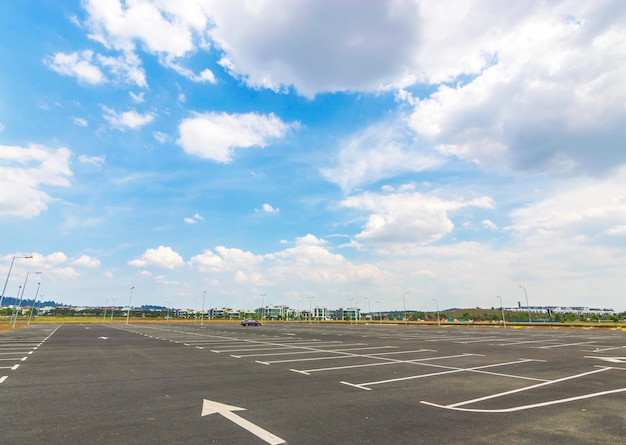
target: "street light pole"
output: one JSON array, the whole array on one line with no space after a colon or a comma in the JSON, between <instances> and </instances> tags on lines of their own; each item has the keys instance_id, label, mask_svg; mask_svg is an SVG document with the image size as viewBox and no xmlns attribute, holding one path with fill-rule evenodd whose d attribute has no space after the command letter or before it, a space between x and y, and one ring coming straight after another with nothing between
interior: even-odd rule
<instances>
[{"instance_id":1,"label":"street light pole","mask_svg":"<svg viewBox=\"0 0 626 445\"><path fill-rule=\"evenodd\" d=\"M310 303L309 320L309 324L313 323L312 322L312 299L315 297L313 296L309 296L305 297L308 298Z\"/></svg>"},{"instance_id":2,"label":"street light pole","mask_svg":"<svg viewBox=\"0 0 626 445\"><path fill-rule=\"evenodd\" d=\"M437 313L438 326L440 326L440 314L438 305L438 301L437 299L433 299L434 302L435 300Z\"/></svg>"},{"instance_id":3,"label":"street light pole","mask_svg":"<svg viewBox=\"0 0 626 445\"><path fill-rule=\"evenodd\" d=\"M173 304L173 301L166 301L166 320L169 320L169 313L170 305Z\"/></svg>"},{"instance_id":4,"label":"street light pole","mask_svg":"<svg viewBox=\"0 0 626 445\"><path fill-rule=\"evenodd\" d=\"M404 313L404 320L406 325L407 323L407 315L406 304L406 300L405 298L406 294L411 293L409 292L408 291L403 293L403 297Z\"/></svg>"},{"instance_id":5,"label":"street light pole","mask_svg":"<svg viewBox=\"0 0 626 445\"><path fill-rule=\"evenodd\" d=\"M34 311L36 307L37 300L40 287L40 282L38 282L38 284L33 304L30 311L28 320L27 325L30 325L30 322Z\"/></svg>"},{"instance_id":6,"label":"street light pole","mask_svg":"<svg viewBox=\"0 0 626 445\"><path fill-rule=\"evenodd\" d=\"M262 296L261 314L261 319L264 320L265 313L264 306L264 297L266 296L265 292L264 294L260 294L261 298Z\"/></svg>"},{"instance_id":7,"label":"street light pole","mask_svg":"<svg viewBox=\"0 0 626 445\"><path fill-rule=\"evenodd\" d=\"M380 301L377 301L377 302L379 305L379 316L380 324L382 325L383 320L382 319L382 306Z\"/></svg>"},{"instance_id":8,"label":"street light pole","mask_svg":"<svg viewBox=\"0 0 626 445\"><path fill-rule=\"evenodd\" d=\"M367 300L368 304L368 314L371 318L372 316L371 312L370 299L368 297L363 297Z\"/></svg>"},{"instance_id":9,"label":"street light pole","mask_svg":"<svg viewBox=\"0 0 626 445\"><path fill-rule=\"evenodd\" d=\"M106 311L108 304L108 299L106 299L104 309L103 322L107 321L106 320Z\"/></svg>"},{"instance_id":10,"label":"street light pole","mask_svg":"<svg viewBox=\"0 0 626 445\"><path fill-rule=\"evenodd\" d=\"M15 312L15 314L12 326L14 328L16 324L19 309L21 305L25 290L29 275L32 274L41 274L41 272L28 272L25 279L24 284L22 287L21 295L18 302Z\"/></svg>"},{"instance_id":11,"label":"street light pole","mask_svg":"<svg viewBox=\"0 0 626 445\"><path fill-rule=\"evenodd\" d=\"M529 324L532 323L531 316L531 314L528 299L527 292L525 287L521 285L518 286L523 289L525 295L526 301L526 305L527 307Z\"/></svg>"},{"instance_id":12,"label":"street light pole","mask_svg":"<svg viewBox=\"0 0 626 445\"><path fill-rule=\"evenodd\" d=\"M354 305L352 303L354 300L354 298L350 299L348 299L348 301L350 304L350 306ZM352 324L352 318L350 318L350 324ZM348 309L350 309L349 307Z\"/></svg>"},{"instance_id":13,"label":"street light pole","mask_svg":"<svg viewBox=\"0 0 626 445\"><path fill-rule=\"evenodd\" d=\"M111 313L110 318L112 322L114 314L115 303L117 300L117 298L113 298L112 301L113 299L113 304L111 308Z\"/></svg>"},{"instance_id":14,"label":"street light pole","mask_svg":"<svg viewBox=\"0 0 626 445\"><path fill-rule=\"evenodd\" d=\"M504 309L502 299L500 296L497 296L498 299L500 299L501 305L501 309L503 321L503 325L505 329L506 327L506 321L504 313Z\"/></svg>"},{"instance_id":15,"label":"street light pole","mask_svg":"<svg viewBox=\"0 0 626 445\"><path fill-rule=\"evenodd\" d=\"M203 325L204 314L205 310L205 304L206 290L204 290L203 293L202 314L201 312L201 325Z\"/></svg>"},{"instance_id":16,"label":"street light pole","mask_svg":"<svg viewBox=\"0 0 626 445\"><path fill-rule=\"evenodd\" d=\"M128 325L129 320L129 316L131 307L132 295L134 287L135 286L131 286L130 288L130 292L128 308L127 312L126 325Z\"/></svg>"},{"instance_id":17,"label":"street light pole","mask_svg":"<svg viewBox=\"0 0 626 445\"><path fill-rule=\"evenodd\" d=\"M3 297L4 299L6 289L12 269L15 259L18 258L30 259L34 257L31 255L29 256L13 256L4 286L2 292L0 296L0 308L2 307Z\"/></svg>"}]
</instances>

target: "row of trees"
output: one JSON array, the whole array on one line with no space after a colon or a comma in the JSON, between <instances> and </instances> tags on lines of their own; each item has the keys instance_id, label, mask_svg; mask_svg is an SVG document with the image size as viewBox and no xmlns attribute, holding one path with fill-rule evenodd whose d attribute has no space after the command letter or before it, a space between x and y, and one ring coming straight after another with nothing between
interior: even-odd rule
<instances>
[{"instance_id":1,"label":"row of trees","mask_svg":"<svg viewBox=\"0 0 626 445\"><path fill-rule=\"evenodd\" d=\"M497 310L478 311L458 310L453 310L449 312L440 312L438 316L437 312L407 312L407 320L412 321L436 321L439 315L439 320L455 319L463 321L502 321L501 311ZM626 319L626 312L614 315L610 314L600 314L554 313L550 319L545 314L531 312L531 321L576 322L617 322ZM111 312L110 308L90 308L78 310L70 307L58 307L48 310L44 313L36 309L32 315L46 317L50 316L67 317L96 317L111 318ZM130 310L130 317L137 318L161 319L165 317L183 319L200 319L200 313L179 313L165 308L157 309L136 308ZM401 320L405 317L403 312L393 312L391 313L382 313L362 314L361 319L366 319L368 314L370 319L377 322L382 317L383 321ZM519 321L524 322L528 320L528 313L505 311L506 321ZM14 309L5 307L0 309L0 316L8 316L14 314ZM118 308L112 311L114 317L126 316L127 311ZM20 315L29 316L31 309L20 311ZM308 320L307 315L302 315L296 320ZM277 320L286 319L283 317L273 317ZM350 317L346 316L344 321L350 321ZM204 319L208 318L205 313ZM213 318L224 318L223 316Z\"/></svg>"}]
</instances>

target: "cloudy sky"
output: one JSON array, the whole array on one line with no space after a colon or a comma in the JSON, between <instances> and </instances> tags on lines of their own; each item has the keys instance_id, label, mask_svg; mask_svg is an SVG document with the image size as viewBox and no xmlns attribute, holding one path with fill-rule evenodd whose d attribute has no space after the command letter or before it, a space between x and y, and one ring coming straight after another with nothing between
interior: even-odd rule
<instances>
[{"instance_id":1,"label":"cloudy sky","mask_svg":"<svg viewBox=\"0 0 626 445\"><path fill-rule=\"evenodd\" d=\"M4 282L13 256L33 255L33 259L16 259L5 294L15 295L29 272L42 271L28 283L25 298L32 298L39 280L44 298L71 304L127 304L133 286L132 303L200 308L205 293L207 307L256 308L263 302L303 308L311 304L341 308L352 299L363 309L422 309L458 307L484 307L525 305L523 285L531 305L578 305L626 310L626 4L621 0L576 1L398 0L282 0L205 0L30 0L0 4L0 275Z\"/></svg>"}]
</instances>

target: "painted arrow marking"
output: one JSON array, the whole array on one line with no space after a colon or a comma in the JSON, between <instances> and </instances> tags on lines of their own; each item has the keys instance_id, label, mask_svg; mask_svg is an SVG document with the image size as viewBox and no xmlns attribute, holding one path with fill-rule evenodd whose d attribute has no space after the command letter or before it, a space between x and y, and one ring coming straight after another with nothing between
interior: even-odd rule
<instances>
[{"instance_id":1,"label":"painted arrow marking","mask_svg":"<svg viewBox=\"0 0 626 445\"><path fill-rule=\"evenodd\" d=\"M110 337L104 337L102 336L97 338L102 339L104 339L105 340L109 338Z\"/></svg>"},{"instance_id":2,"label":"painted arrow marking","mask_svg":"<svg viewBox=\"0 0 626 445\"><path fill-rule=\"evenodd\" d=\"M271 445L277 445L287 443L282 439L237 415L232 411L242 411L246 409L244 408L228 405L204 399L201 416L205 416L217 413L250 432Z\"/></svg>"}]
</instances>

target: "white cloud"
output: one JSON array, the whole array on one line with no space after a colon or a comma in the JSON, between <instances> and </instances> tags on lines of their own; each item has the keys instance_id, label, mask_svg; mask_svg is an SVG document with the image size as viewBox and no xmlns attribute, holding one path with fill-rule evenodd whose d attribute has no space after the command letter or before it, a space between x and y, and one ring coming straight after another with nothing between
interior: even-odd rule
<instances>
[{"instance_id":1,"label":"white cloud","mask_svg":"<svg viewBox=\"0 0 626 445\"><path fill-rule=\"evenodd\" d=\"M164 133L159 131L155 131L154 133L153 131L153 136L156 140L162 144L163 144L169 140L169 136L168 135Z\"/></svg>"},{"instance_id":2,"label":"white cloud","mask_svg":"<svg viewBox=\"0 0 626 445\"><path fill-rule=\"evenodd\" d=\"M585 245L599 243L614 247L614 240L604 236L618 234L621 226L626 225L626 166L622 166L611 176L604 179L579 179L570 181L557 191L547 193L543 199L513 211L510 216L512 223L507 229L526 242L536 244L548 244L557 239L580 245Z\"/></svg>"},{"instance_id":3,"label":"white cloud","mask_svg":"<svg viewBox=\"0 0 626 445\"><path fill-rule=\"evenodd\" d=\"M265 213L274 214L280 213L280 209L279 208L275 208L269 204L268 203L264 203L261 209L262 210L256 209L254 210L257 212L261 212Z\"/></svg>"},{"instance_id":4,"label":"white cloud","mask_svg":"<svg viewBox=\"0 0 626 445\"><path fill-rule=\"evenodd\" d=\"M103 116L113 127L122 130L127 129L136 129L148 124L154 120L155 116L153 113L149 113L141 114L134 110L130 110L125 112L119 113L105 106L103 106L104 115Z\"/></svg>"},{"instance_id":5,"label":"white cloud","mask_svg":"<svg viewBox=\"0 0 626 445\"><path fill-rule=\"evenodd\" d=\"M26 148L15 146L0 146L0 215L8 215L28 218L37 216L43 211L47 209L47 203L54 199L44 191L45 186L70 187L69 178L73 175L69 167L69 160L72 152L66 148L60 148L55 150L39 145L30 145Z\"/></svg>"},{"instance_id":6,"label":"white cloud","mask_svg":"<svg viewBox=\"0 0 626 445\"><path fill-rule=\"evenodd\" d=\"M123 54L117 57L97 55L97 60L102 67L106 68L117 82L124 84L133 84L139 87L147 87L146 75L141 65L141 61L138 56L131 52L124 52Z\"/></svg>"},{"instance_id":7,"label":"white cloud","mask_svg":"<svg viewBox=\"0 0 626 445\"><path fill-rule=\"evenodd\" d=\"M165 64L170 68L177 72L177 73L191 81L198 83L207 83L216 84L217 82L215 76L211 70L205 69L198 74L196 74L192 71L180 65L175 63L170 62Z\"/></svg>"},{"instance_id":8,"label":"white cloud","mask_svg":"<svg viewBox=\"0 0 626 445\"><path fill-rule=\"evenodd\" d=\"M310 97L322 91L375 90L384 84L395 81L412 69L417 46L421 38L419 18L420 4L411 0L397 0L393 2L332 2L313 0L295 2L284 2L279 9L270 1L243 3L226 2L212 6L211 13L216 25L209 30L212 38L225 53L222 65L249 85L277 90L292 85L303 95Z\"/></svg>"},{"instance_id":9,"label":"white cloud","mask_svg":"<svg viewBox=\"0 0 626 445\"><path fill-rule=\"evenodd\" d=\"M83 127L87 127L88 126L88 122L86 119L78 117L72 118L75 125Z\"/></svg>"},{"instance_id":10,"label":"white cloud","mask_svg":"<svg viewBox=\"0 0 626 445\"><path fill-rule=\"evenodd\" d=\"M416 192L406 191L391 193L372 193L368 192L348 197L341 202L342 206L368 212L369 215L361 233L357 234L355 238L378 244L405 244L428 245L442 238L451 232L454 226L448 214L451 211L466 207L492 208L493 204L491 198L485 197L467 201L459 200L446 200Z\"/></svg>"},{"instance_id":11,"label":"white cloud","mask_svg":"<svg viewBox=\"0 0 626 445\"><path fill-rule=\"evenodd\" d=\"M207 113L203 114L197 114L190 118L185 119L179 124L180 138L176 141L187 153L193 155L223 163L231 163L234 148L247 148L255 146L264 147L276 139L282 138L294 124L287 124L273 114L265 115L254 113L239 114L215 113Z\"/></svg>"},{"instance_id":12,"label":"white cloud","mask_svg":"<svg viewBox=\"0 0 626 445\"><path fill-rule=\"evenodd\" d=\"M596 174L626 162L626 152L621 149L626 141L626 131L622 124L626 119L626 85L622 80L626 75L626 30L621 24L624 19L624 8L616 8L613 3L563 1L540 5L532 2L518 3L513 9L483 8L478 20L463 20L480 3L465 2L444 15L438 8L444 8L445 1L424 10L428 16L426 49L440 67L431 66L430 81L454 78L463 72L473 76L454 85L443 85L428 98L417 103L411 120L413 128L428 142L443 154L453 156L489 168L557 174L582 172ZM481 67L477 57L486 52L493 55ZM467 60L467 70L453 69L462 60ZM441 34L452 29L457 30L446 37ZM449 21L448 26L441 26L441 20Z\"/></svg>"},{"instance_id":13,"label":"white cloud","mask_svg":"<svg viewBox=\"0 0 626 445\"><path fill-rule=\"evenodd\" d=\"M490 220L486 219L487 220L483 220L481 223L484 227L489 229L495 231L498 229L497 225Z\"/></svg>"},{"instance_id":14,"label":"white cloud","mask_svg":"<svg viewBox=\"0 0 626 445\"><path fill-rule=\"evenodd\" d=\"M345 193L356 187L407 172L417 172L432 169L438 166L443 162L443 158L425 149L420 148L406 127L399 122L390 122L386 121L366 128L344 139L340 144L340 149L336 155L335 166L321 170L322 175L328 180L339 185Z\"/></svg>"},{"instance_id":15,"label":"white cloud","mask_svg":"<svg viewBox=\"0 0 626 445\"><path fill-rule=\"evenodd\" d=\"M626 225L618 225L608 228L606 231L607 234L614 236L619 236L626 235Z\"/></svg>"},{"instance_id":16,"label":"white cloud","mask_svg":"<svg viewBox=\"0 0 626 445\"><path fill-rule=\"evenodd\" d=\"M182 257L170 247L159 246L158 248L154 249L149 248L144 252L140 258L128 262L129 265L136 267L150 267L150 266L168 269L174 269L183 266L184 262Z\"/></svg>"},{"instance_id":17,"label":"white cloud","mask_svg":"<svg viewBox=\"0 0 626 445\"><path fill-rule=\"evenodd\" d=\"M143 103L145 99L144 98L144 92L137 93L131 92L129 92L129 94L134 103Z\"/></svg>"},{"instance_id":18,"label":"white cloud","mask_svg":"<svg viewBox=\"0 0 626 445\"><path fill-rule=\"evenodd\" d=\"M184 220L187 224L195 224L199 221L204 220L204 219L200 214L196 213L193 217L185 217Z\"/></svg>"},{"instance_id":19,"label":"white cloud","mask_svg":"<svg viewBox=\"0 0 626 445\"><path fill-rule=\"evenodd\" d=\"M87 50L79 53L75 52L70 54L61 53L57 53L53 56L45 61L49 68L58 73L64 76L75 77L81 82L92 84L100 84L106 82L106 78L100 69L92 63L93 56L93 52Z\"/></svg>"},{"instance_id":20,"label":"white cloud","mask_svg":"<svg viewBox=\"0 0 626 445\"><path fill-rule=\"evenodd\" d=\"M90 37L108 47L114 48L118 50L131 51L135 50L135 42L139 42L143 50L156 54L164 54L171 58L180 57L194 50L197 43L194 32L198 33L204 30L208 24L205 8L201 2L188 1L181 3L143 1L123 2L117 0L88 0L83 3L89 15L87 25L91 31Z\"/></svg>"},{"instance_id":21,"label":"white cloud","mask_svg":"<svg viewBox=\"0 0 626 445\"><path fill-rule=\"evenodd\" d=\"M242 269L248 269L262 261L262 257L253 254L236 248L227 248L223 246L219 246L215 248L215 254L210 250L205 250L202 254L191 257L190 264L197 267L202 272L217 272L234 271Z\"/></svg>"},{"instance_id":22,"label":"white cloud","mask_svg":"<svg viewBox=\"0 0 626 445\"><path fill-rule=\"evenodd\" d=\"M79 155L78 159L80 163L92 166L98 170L100 170L105 162L105 157L103 156L93 156Z\"/></svg>"},{"instance_id":23,"label":"white cloud","mask_svg":"<svg viewBox=\"0 0 626 445\"><path fill-rule=\"evenodd\" d=\"M87 255L81 255L81 256L71 261L70 263L74 265L83 267L92 268L98 268L100 265L100 260L94 258Z\"/></svg>"}]
</instances>

